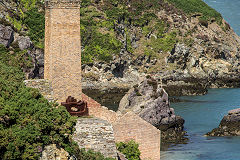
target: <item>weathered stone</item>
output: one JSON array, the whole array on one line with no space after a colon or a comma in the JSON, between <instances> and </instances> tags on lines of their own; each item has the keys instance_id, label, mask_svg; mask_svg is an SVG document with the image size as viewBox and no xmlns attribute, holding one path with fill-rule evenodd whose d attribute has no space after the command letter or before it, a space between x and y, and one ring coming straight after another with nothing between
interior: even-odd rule
<instances>
[{"instance_id":1,"label":"weathered stone","mask_svg":"<svg viewBox=\"0 0 240 160\"><path fill-rule=\"evenodd\" d=\"M13 42L14 38L14 33L13 29L9 26L5 26L1 24L0 25L0 44L4 45L5 47L9 47L12 42Z\"/></svg>"},{"instance_id":2,"label":"weathered stone","mask_svg":"<svg viewBox=\"0 0 240 160\"><path fill-rule=\"evenodd\" d=\"M228 111L228 115L225 115L221 121L218 127L218 128L213 129L212 131L207 133L206 135L209 136L240 136L240 108L239 108L237 109L236 109Z\"/></svg>"},{"instance_id":3,"label":"weathered stone","mask_svg":"<svg viewBox=\"0 0 240 160\"><path fill-rule=\"evenodd\" d=\"M21 50L28 49L33 47L33 45L29 37L25 36L27 37L21 36L18 38L18 45Z\"/></svg>"},{"instance_id":4,"label":"weathered stone","mask_svg":"<svg viewBox=\"0 0 240 160\"><path fill-rule=\"evenodd\" d=\"M92 149L97 152L101 152L105 157L108 157L117 158L117 153L112 125L108 122L104 120L96 118L78 118L75 128L76 128L76 130L73 136L74 141L76 141L80 148Z\"/></svg>"},{"instance_id":5,"label":"weathered stone","mask_svg":"<svg viewBox=\"0 0 240 160\"><path fill-rule=\"evenodd\" d=\"M160 153L161 135L161 131L134 113L130 111L123 115L117 120L113 123L114 132L115 138L117 142L127 142L131 140L132 140L136 141L139 145L139 149L141 153L140 158L144 160L159 160L160 158Z\"/></svg>"},{"instance_id":6,"label":"weathered stone","mask_svg":"<svg viewBox=\"0 0 240 160\"><path fill-rule=\"evenodd\" d=\"M81 92L82 94L81 85L81 50L80 27L80 0L70 0L72 1L64 0L47 0L45 4L46 11L45 14L45 53L44 58L45 62L44 67L44 79L51 80L54 94L54 98L60 103L65 101L68 96L72 96L81 101Z\"/></svg>"},{"instance_id":7,"label":"weathered stone","mask_svg":"<svg viewBox=\"0 0 240 160\"><path fill-rule=\"evenodd\" d=\"M118 160L128 160L123 153L122 153L118 151L117 153L118 155Z\"/></svg>"},{"instance_id":8,"label":"weathered stone","mask_svg":"<svg viewBox=\"0 0 240 160\"><path fill-rule=\"evenodd\" d=\"M173 109L169 107L170 105L167 92L159 85L157 81L151 78L146 79L138 85L134 86L134 88L130 89L128 93L124 96L120 102L119 107L119 112L124 113L131 111L135 113L145 120L153 125L162 131L162 137L161 137L163 142L173 141L173 139L178 141L185 140L184 135L183 127L184 119L179 116L176 116ZM163 133L169 130L173 130L172 137Z\"/></svg>"},{"instance_id":9,"label":"weathered stone","mask_svg":"<svg viewBox=\"0 0 240 160\"><path fill-rule=\"evenodd\" d=\"M69 153L64 150L65 149L59 148L55 145L57 144L53 144L51 145L45 146L43 151L42 154L41 158L38 160L74 160L74 158L69 155Z\"/></svg>"},{"instance_id":10,"label":"weathered stone","mask_svg":"<svg viewBox=\"0 0 240 160\"><path fill-rule=\"evenodd\" d=\"M33 80L25 80L24 82L27 87L35 88L39 90L40 92L48 101L53 102L54 100L53 94L53 90L51 84L48 80L42 79L35 79Z\"/></svg>"}]
</instances>

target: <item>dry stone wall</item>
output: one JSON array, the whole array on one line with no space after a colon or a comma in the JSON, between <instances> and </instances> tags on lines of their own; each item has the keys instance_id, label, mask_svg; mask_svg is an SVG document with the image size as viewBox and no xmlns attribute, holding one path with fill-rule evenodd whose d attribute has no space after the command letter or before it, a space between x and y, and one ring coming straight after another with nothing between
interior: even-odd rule
<instances>
[{"instance_id":1,"label":"dry stone wall","mask_svg":"<svg viewBox=\"0 0 240 160\"><path fill-rule=\"evenodd\" d=\"M108 157L117 158L117 153L114 136L112 125L107 121L101 119L95 118L80 118L77 120L76 127L75 125L76 130L73 136L74 142L75 140L78 144L80 148L92 149L97 152L101 152L105 157Z\"/></svg>"},{"instance_id":2,"label":"dry stone wall","mask_svg":"<svg viewBox=\"0 0 240 160\"><path fill-rule=\"evenodd\" d=\"M64 102L69 95L79 100L81 99L81 51L80 28L80 0L45 0L45 6L46 10L45 17L45 52L44 79L51 80L54 93L54 97L59 103Z\"/></svg>"}]
</instances>

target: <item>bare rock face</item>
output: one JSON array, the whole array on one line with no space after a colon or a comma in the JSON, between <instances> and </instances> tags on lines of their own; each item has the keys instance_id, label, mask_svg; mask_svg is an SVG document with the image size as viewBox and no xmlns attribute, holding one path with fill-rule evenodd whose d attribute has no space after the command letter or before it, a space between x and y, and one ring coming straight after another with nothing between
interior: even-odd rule
<instances>
[{"instance_id":1,"label":"bare rock face","mask_svg":"<svg viewBox=\"0 0 240 160\"><path fill-rule=\"evenodd\" d=\"M138 85L135 85L134 88L130 89L128 93L124 96L119 105L119 112L124 113L131 111L137 114L142 118L156 127L162 131L162 142L178 142L184 140L184 133L183 128L184 120L182 117L175 115L173 108L170 108L170 103L168 99L168 95L166 91L159 85L157 81L149 77Z\"/></svg>"},{"instance_id":2,"label":"bare rock face","mask_svg":"<svg viewBox=\"0 0 240 160\"><path fill-rule=\"evenodd\" d=\"M206 134L208 136L240 136L240 108L232 110L231 109L228 113L228 115L225 115L221 121L219 127L214 129Z\"/></svg>"},{"instance_id":3,"label":"bare rock face","mask_svg":"<svg viewBox=\"0 0 240 160\"><path fill-rule=\"evenodd\" d=\"M9 47L12 42L13 42L14 38L14 33L13 29L9 26L5 26L0 24L0 44L4 45L5 47Z\"/></svg>"}]
</instances>

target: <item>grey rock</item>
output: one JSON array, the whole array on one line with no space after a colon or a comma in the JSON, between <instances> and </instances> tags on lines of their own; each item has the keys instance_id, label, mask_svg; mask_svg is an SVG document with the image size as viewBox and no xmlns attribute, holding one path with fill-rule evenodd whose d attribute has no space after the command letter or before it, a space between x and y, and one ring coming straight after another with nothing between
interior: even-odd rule
<instances>
[{"instance_id":1,"label":"grey rock","mask_svg":"<svg viewBox=\"0 0 240 160\"><path fill-rule=\"evenodd\" d=\"M118 160L128 160L123 153L122 153L118 151L117 153L118 155Z\"/></svg>"},{"instance_id":2,"label":"grey rock","mask_svg":"<svg viewBox=\"0 0 240 160\"><path fill-rule=\"evenodd\" d=\"M70 156L71 155L62 148L56 146L56 144L52 144L52 145L45 146L43 151L42 154L42 155L39 160L73 160L74 158Z\"/></svg>"},{"instance_id":3,"label":"grey rock","mask_svg":"<svg viewBox=\"0 0 240 160\"><path fill-rule=\"evenodd\" d=\"M174 114L174 109L170 108L170 104L167 92L162 88L160 86L157 81L149 77L143 81L139 85L135 85L134 88L130 89L128 93L124 96L120 102L118 112L125 113L131 111L138 115L146 121L150 123L162 131L162 133L172 131L172 136L165 134L162 135L162 140L165 142L176 140L184 139L183 129L184 119ZM177 137L180 135L182 137Z\"/></svg>"},{"instance_id":4,"label":"grey rock","mask_svg":"<svg viewBox=\"0 0 240 160\"><path fill-rule=\"evenodd\" d=\"M14 38L14 33L13 29L9 26L5 26L1 24L0 25L0 44L4 45L5 47L9 47L12 42L13 42Z\"/></svg>"},{"instance_id":5,"label":"grey rock","mask_svg":"<svg viewBox=\"0 0 240 160\"><path fill-rule=\"evenodd\" d=\"M18 45L21 50L28 49L33 47L33 45L29 37L25 36L27 37L21 36L20 36L18 40Z\"/></svg>"},{"instance_id":6,"label":"grey rock","mask_svg":"<svg viewBox=\"0 0 240 160\"><path fill-rule=\"evenodd\" d=\"M218 128L213 129L212 131L207 133L206 135L209 136L240 136L240 108L236 109L228 111L228 114L224 116L219 125Z\"/></svg>"}]
</instances>

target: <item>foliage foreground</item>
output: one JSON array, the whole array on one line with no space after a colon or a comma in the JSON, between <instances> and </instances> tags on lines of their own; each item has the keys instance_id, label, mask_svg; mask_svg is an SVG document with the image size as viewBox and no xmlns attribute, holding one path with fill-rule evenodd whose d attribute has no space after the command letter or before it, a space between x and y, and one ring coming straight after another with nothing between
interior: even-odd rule
<instances>
[{"instance_id":1,"label":"foliage foreground","mask_svg":"<svg viewBox=\"0 0 240 160\"><path fill-rule=\"evenodd\" d=\"M11 53L10 49L6 49L4 46L0 46L0 159L38 159L43 151L44 146L51 144L58 144L56 145L63 148L68 152L76 157L80 160L111 160L111 158L105 158L102 154L91 151L86 151L83 149L79 149L77 144L72 139L72 135L74 131L74 126L77 118L71 116L63 106L58 107L53 103L49 103L36 89L28 88L23 84L24 74L21 70L21 65L28 63L28 59L22 59L21 56L17 56L22 52L17 52Z\"/></svg>"}]
</instances>

